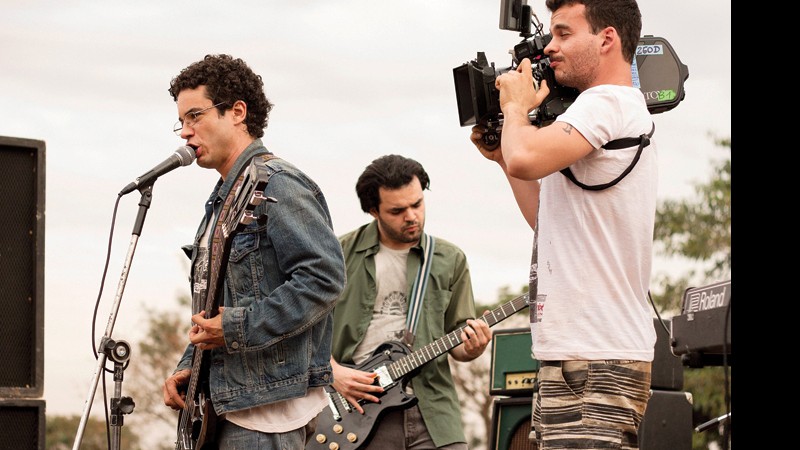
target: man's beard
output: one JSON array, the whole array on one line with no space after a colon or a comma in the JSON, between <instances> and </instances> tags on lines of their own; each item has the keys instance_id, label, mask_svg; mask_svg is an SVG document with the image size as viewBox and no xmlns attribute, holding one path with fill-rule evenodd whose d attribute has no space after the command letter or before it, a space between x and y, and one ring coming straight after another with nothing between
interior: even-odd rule
<instances>
[{"instance_id":1,"label":"man's beard","mask_svg":"<svg viewBox=\"0 0 800 450\"><path fill-rule=\"evenodd\" d=\"M408 233L401 230L397 231L384 222L383 225L383 229L388 238L395 241L405 243L415 243L419 241L424 227L424 223L417 222L412 224L404 223L403 228L410 226L417 225L417 230L412 233Z\"/></svg>"}]
</instances>

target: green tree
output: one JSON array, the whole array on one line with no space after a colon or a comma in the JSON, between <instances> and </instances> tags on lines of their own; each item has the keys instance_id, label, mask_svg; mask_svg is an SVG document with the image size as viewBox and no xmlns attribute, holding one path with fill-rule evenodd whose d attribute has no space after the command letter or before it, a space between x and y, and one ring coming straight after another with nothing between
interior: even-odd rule
<instances>
[{"instance_id":1,"label":"green tree","mask_svg":"<svg viewBox=\"0 0 800 450\"><path fill-rule=\"evenodd\" d=\"M711 177L708 182L695 184L696 197L691 199L669 200L662 201L657 210L654 236L658 252L665 256L685 258L696 264L698 268L693 268L678 276L657 274L657 284L663 288L663 293L654 297L657 304L667 310L680 311L683 290L692 286L691 282L702 283L730 278L731 264L731 161L729 156L713 163ZM729 138L715 138L715 143L730 152L731 142Z\"/></svg>"},{"instance_id":2,"label":"green tree","mask_svg":"<svg viewBox=\"0 0 800 450\"><path fill-rule=\"evenodd\" d=\"M64 416L58 415L46 416L45 446L46 450L68 450L72 448L81 419L79 415ZM109 450L109 436L105 420L96 418L90 416L85 426L80 445L81 450ZM138 435L124 426L121 430L120 441L120 448L136 450L141 448Z\"/></svg>"},{"instance_id":3,"label":"green tree","mask_svg":"<svg viewBox=\"0 0 800 450\"><path fill-rule=\"evenodd\" d=\"M656 285L662 288L661 294L654 294L654 302L665 311L672 312L680 311L683 294L686 289L730 279L731 269L731 160L729 154L726 158L713 162L710 181L695 184L696 197L688 199L663 201L658 207L654 237L658 252L667 256L685 258L696 266L679 275L656 274ZM729 367L688 368L684 369L684 389L693 395L693 423L697 425L730 412L730 382ZM722 447L723 439L719 427L702 433L693 433L693 449L700 450L708 448L711 441ZM717 145L729 153L731 148L731 138L713 138Z\"/></svg>"}]
</instances>

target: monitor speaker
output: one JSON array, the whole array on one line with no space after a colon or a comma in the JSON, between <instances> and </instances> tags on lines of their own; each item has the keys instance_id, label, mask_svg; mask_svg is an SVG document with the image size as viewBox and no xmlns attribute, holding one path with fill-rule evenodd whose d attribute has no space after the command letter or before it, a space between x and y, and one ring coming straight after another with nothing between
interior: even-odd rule
<instances>
[{"instance_id":1,"label":"monitor speaker","mask_svg":"<svg viewBox=\"0 0 800 450\"><path fill-rule=\"evenodd\" d=\"M496 398L493 404L492 423L489 439L488 448L494 450L536 450L537 446L528 439L531 429L532 397L518 397Z\"/></svg>"},{"instance_id":2,"label":"monitor speaker","mask_svg":"<svg viewBox=\"0 0 800 450\"><path fill-rule=\"evenodd\" d=\"M673 354L670 339L671 319L663 319L663 324L658 318L654 318L653 320L657 338L654 350L654 358L651 371L651 389L669 390L678 391L682 390L684 378L683 374L684 368L681 358Z\"/></svg>"},{"instance_id":3,"label":"monitor speaker","mask_svg":"<svg viewBox=\"0 0 800 450\"><path fill-rule=\"evenodd\" d=\"M45 450L45 401L41 399L12 399L8 400L0 399L0 450Z\"/></svg>"},{"instance_id":4,"label":"monitor speaker","mask_svg":"<svg viewBox=\"0 0 800 450\"><path fill-rule=\"evenodd\" d=\"M652 390L642 423L640 425L638 433L639 439L639 446L641 450L692 450L692 409L693 399L691 393L684 392Z\"/></svg>"},{"instance_id":5,"label":"monitor speaker","mask_svg":"<svg viewBox=\"0 0 800 450\"><path fill-rule=\"evenodd\" d=\"M44 287L45 164L45 142L38 140L4 137L0 136L0 221L0 306L6 319L0 329L0 360L4 366L0 373L0 398L37 398L43 395Z\"/></svg>"}]
</instances>

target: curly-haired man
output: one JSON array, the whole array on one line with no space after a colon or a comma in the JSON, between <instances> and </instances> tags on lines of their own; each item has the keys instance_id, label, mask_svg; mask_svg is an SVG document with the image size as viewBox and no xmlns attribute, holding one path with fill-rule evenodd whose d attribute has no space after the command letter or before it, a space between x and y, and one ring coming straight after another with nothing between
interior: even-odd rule
<instances>
[{"instance_id":1,"label":"curly-haired man","mask_svg":"<svg viewBox=\"0 0 800 450\"><path fill-rule=\"evenodd\" d=\"M176 369L163 386L164 404L182 412L179 420L177 448L207 448L204 443L212 443L220 449L246 449L303 448L315 427L315 418L327 404L323 388L333 380L330 362L333 307L345 283L344 258L334 231L327 203L318 185L298 168L268 151L261 141L272 105L265 96L262 79L243 61L227 55L209 55L183 69L171 82L169 91L177 105L179 120L174 129L196 153L198 166L216 170L221 176L210 195L192 245L184 247L191 260L192 322L187 348ZM228 250L217 243L226 239L217 225L234 207L227 207L250 164L262 165L269 180L262 194L277 201L264 201L254 209L255 219L232 237ZM207 300L215 298L219 311L206 311ZM195 381L200 386L187 397L186 391Z\"/></svg>"}]
</instances>

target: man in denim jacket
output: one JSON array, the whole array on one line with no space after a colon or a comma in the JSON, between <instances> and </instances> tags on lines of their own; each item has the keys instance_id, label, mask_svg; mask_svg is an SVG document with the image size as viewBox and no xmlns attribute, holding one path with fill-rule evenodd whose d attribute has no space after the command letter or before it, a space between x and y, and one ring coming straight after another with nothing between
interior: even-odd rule
<instances>
[{"instance_id":1,"label":"man in denim jacket","mask_svg":"<svg viewBox=\"0 0 800 450\"><path fill-rule=\"evenodd\" d=\"M198 166L217 170L221 176L206 203L204 215L191 248L187 249L192 261L193 325L189 333L190 342L175 372L166 380L163 390L165 405L183 410L181 420L194 416L191 408L186 408L185 388L192 377L193 351L203 351L208 363L207 383L213 410L200 421L209 426L219 424L197 438L217 443L220 449L303 448L315 427L315 417L328 404L322 388L333 380L330 362L333 308L345 284L344 259L334 231L327 203L317 184L295 166L269 153L261 141L272 105L264 94L262 80L241 60L227 55L210 55L190 65L172 80L169 92L177 103L179 120L174 129L196 152ZM254 161L265 166L268 182L263 194L277 201L264 201L253 210L258 219L234 234L226 266L219 270L220 282L224 283L216 302L220 305L217 316L202 310L216 274L213 269L218 252L209 257L209 247L213 246L214 226L230 191L239 176ZM179 427L178 443L189 442L186 448L195 448Z\"/></svg>"}]
</instances>

